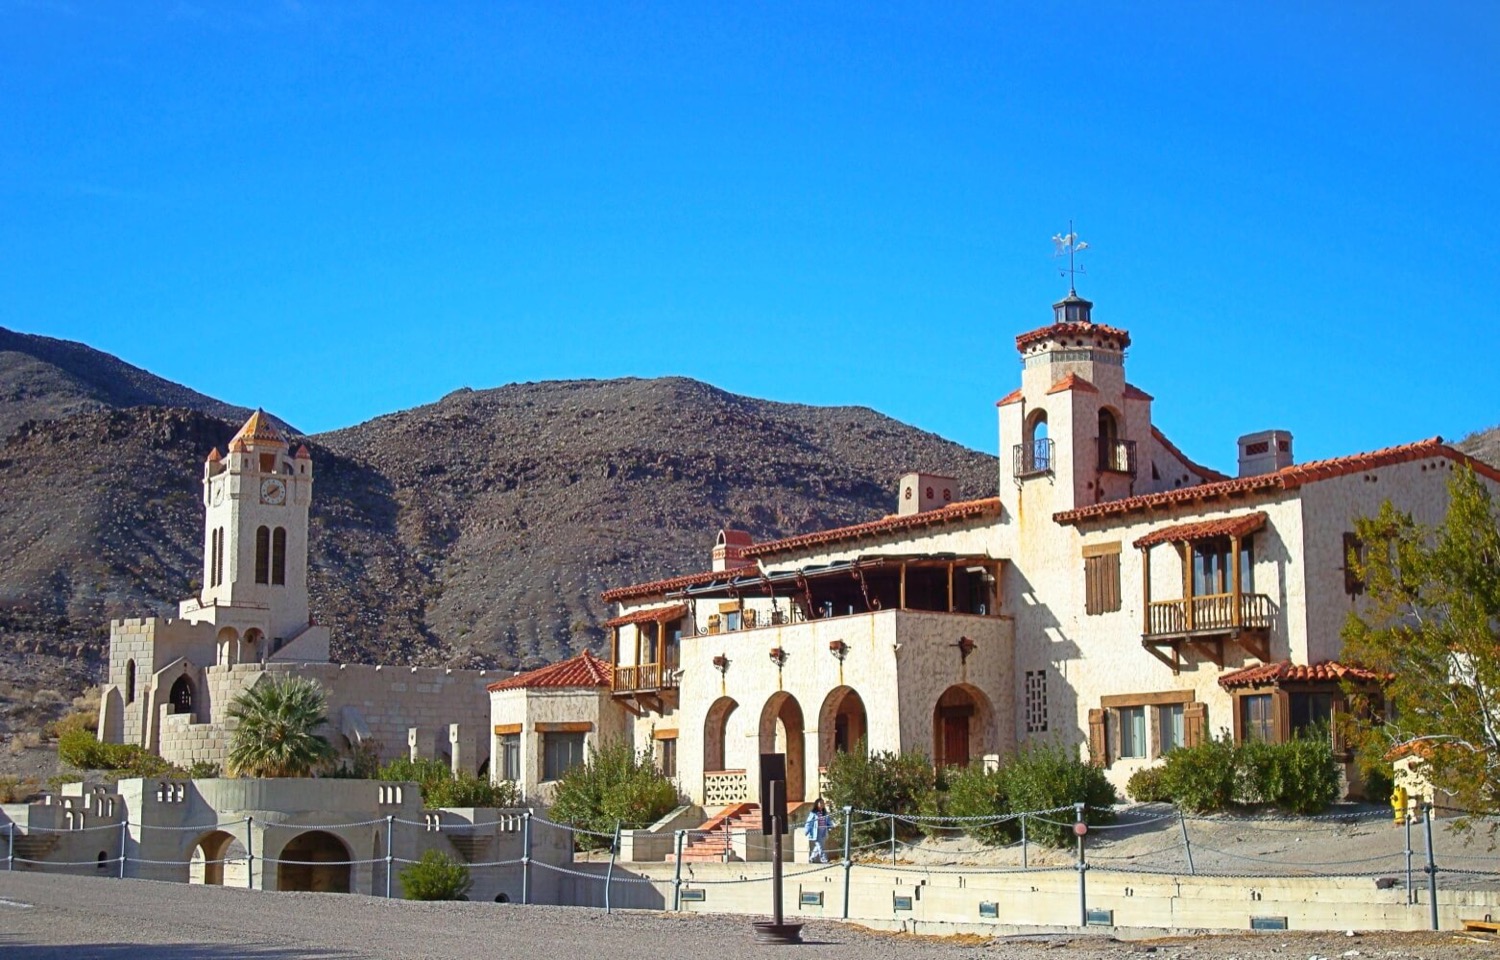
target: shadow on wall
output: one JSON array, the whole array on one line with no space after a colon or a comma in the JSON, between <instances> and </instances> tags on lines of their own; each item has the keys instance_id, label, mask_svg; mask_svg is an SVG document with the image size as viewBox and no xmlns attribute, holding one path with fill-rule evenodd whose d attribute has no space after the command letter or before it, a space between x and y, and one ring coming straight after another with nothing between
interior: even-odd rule
<instances>
[{"instance_id":1,"label":"shadow on wall","mask_svg":"<svg viewBox=\"0 0 1500 960\"><path fill-rule=\"evenodd\" d=\"M1079 704L1076 690L1068 676L1068 663L1079 659L1082 655L1078 642L1067 636L1049 607L1037 604L1030 609L1030 616L1036 617L1045 640L1040 646L1042 660L1017 663L1017 676L1013 678L1015 737L1018 745L1030 739L1060 739L1070 744L1086 739L1087 731L1078 726ZM1025 673L1040 667L1046 670L1046 708L1047 728L1043 730L1028 729L1027 696ZM1034 596L1035 590L1020 570L1012 568L1012 579L1005 585L1018 597ZM1017 635L1015 645L1018 653L1026 648L1025 640Z\"/></svg>"}]
</instances>

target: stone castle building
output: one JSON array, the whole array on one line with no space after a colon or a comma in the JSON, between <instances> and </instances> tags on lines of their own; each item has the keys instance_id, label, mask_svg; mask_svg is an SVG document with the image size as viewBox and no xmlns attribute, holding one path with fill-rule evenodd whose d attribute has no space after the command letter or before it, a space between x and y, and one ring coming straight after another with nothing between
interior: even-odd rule
<instances>
[{"instance_id":1,"label":"stone castle building","mask_svg":"<svg viewBox=\"0 0 1500 960\"><path fill-rule=\"evenodd\" d=\"M309 617L307 582L308 523L314 477L313 462L305 445L292 452L286 439L259 410L232 439L226 456L212 450L204 465L202 488L206 518L203 541L202 591L180 603L178 618L118 619L111 624L109 669L100 710L99 736L102 741L136 743L183 767L200 761L223 766L228 750L228 707L235 697L270 673L289 672L316 678L327 692L330 721L347 746L372 751L383 759L409 755L448 758L455 768L475 772L487 767L488 675L483 671L329 663L329 631Z\"/></svg>"},{"instance_id":2,"label":"stone castle building","mask_svg":"<svg viewBox=\"0 0 1500 960\"><path fill-rule=\"evenodd\" d=\"M1017 336L1021 383L998 402L999 496L965 500L950 477L918 471L900 479L896 512L880 520L758 543L733 528L718 533L709 568L609 590L602 597L616 606L607 662L582 657L510 680L492 693L493 770L539 792L598 738L620 730L676 779L683 794L708 810L728 809L756 798L758 754L785 752L791 800L812 800L830 759L863 740L871 750L921 751L940 764L962 765L1041 741L1077 745L1118 786L1167 751L1227 731L1237 739L1283 740L1344 710L1343 680L1374 685L1376 676L1339 661L1341 626L1363 591L1346 558L1359 547L1354 522L1388 500L1427 523L1443 519L1451 471L1469 468L1500 491L1500 473L1436 439L1318 462L1296 463L1291 433L1271 429L1239 437L1237 475L1221 474L1188 458L1153 423L1153 397L1127 378L1128 331L1093 322L1091 303L1070 291L1047 324Z\"/></svg>"}]
</instances>

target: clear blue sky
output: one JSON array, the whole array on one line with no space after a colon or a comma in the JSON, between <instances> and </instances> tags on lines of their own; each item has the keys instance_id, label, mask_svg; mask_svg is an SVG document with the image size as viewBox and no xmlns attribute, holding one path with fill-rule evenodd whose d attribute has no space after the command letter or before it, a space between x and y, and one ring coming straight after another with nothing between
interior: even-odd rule
<instances>
[{"instance_id":1,"label":"clear blue sky","mask_svg":"<svg viewBox=\"0 0 1500 960\"><path fill-rule=\"evenodd\" d=\"M686 375L756 397L821 404L862 404L983 450L994 450L994 401L1018 383L1014 334L1047 322L1050 302L1065 293L1048 238L1072 219L1093 248L1078 289L1096 302L1095 319L1132 330L1131 380L1156 396L1156 422L1194 458L1231 468L1237 434L1273 426L1294 430L1304 460L1441 434L1453 438L1500 421L1493 335L1500 304L1493 240L1500 203L1500 7L1494 4L1326 3L645 4L66 2L0 0L0 326L85 342L224 400L269 407L306 431L323 431L438 398L452 389L556 378Z\"/></svg>"}]
</instances>

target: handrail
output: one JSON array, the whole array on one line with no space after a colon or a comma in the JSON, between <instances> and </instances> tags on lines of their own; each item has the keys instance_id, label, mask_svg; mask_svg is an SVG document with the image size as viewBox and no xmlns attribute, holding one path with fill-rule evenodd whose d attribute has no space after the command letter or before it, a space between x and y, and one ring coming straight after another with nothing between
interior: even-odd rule
<instances>
[{"instance_id":1,"label":"handrail","mask_svg":"<svg viewBox=\"0 0 1500 960\"><path fill-rule=\"evenodd\" d=\"M1269 596L1262 594L1240 594L1240 622L1235 622L1234 593L1197 596L1187 599L1152 601L1149 606L1149 635L1170 635L1214 631L1228 631L1240 628L1262 629L1270 627L1273 619L1273 608Z\"/></svg>"}]
</instances>

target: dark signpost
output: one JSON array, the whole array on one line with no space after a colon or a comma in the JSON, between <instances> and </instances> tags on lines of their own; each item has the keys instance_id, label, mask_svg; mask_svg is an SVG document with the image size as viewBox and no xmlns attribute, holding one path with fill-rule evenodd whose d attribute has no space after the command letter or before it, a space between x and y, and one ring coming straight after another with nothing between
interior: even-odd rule
<instances>
[{"instance_id":1,"label":"dark signpost","mask_svg":"<svg viewBox=\"0 0 1500 960\"><path fill-rule=\"evenodd\" d=\"M753 921L754 939L760 943L785 944L799 943L802 923L784 923L783 902L783 838L786 832L787 808L786 785L786 759L785 754L760 754L760 799L762 811L762 830L773 837L772 864L772 897L773 919L769 921Z\"/></svg>"}]
</instances>

